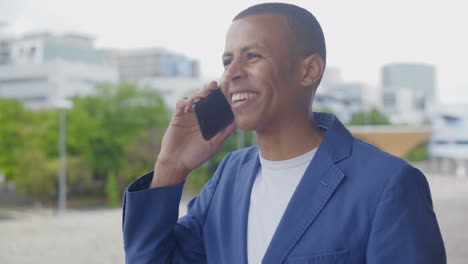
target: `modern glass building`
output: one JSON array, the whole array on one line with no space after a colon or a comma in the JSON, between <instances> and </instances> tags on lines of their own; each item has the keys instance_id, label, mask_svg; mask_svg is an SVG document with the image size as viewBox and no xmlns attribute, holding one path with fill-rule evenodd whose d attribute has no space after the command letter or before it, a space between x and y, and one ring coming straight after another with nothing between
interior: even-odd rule
<instances>
[{"instance_id":1,"label":"modern glass building","mask_svg":"<svg viewBox=\"0 0 468 264\"><path fill-rule=\"evenodd\" d=\"M9 51L7 63L0 64L0 97L13 98L21 101L30 108L42 108L53 107L55 102L79 94L88 94L92 92L95 85L100 82L118 82L118 74L116 66L112 65L111 52L103 50L99 50L94 47L94 39L88 35L73 33L55 35L49 32L41 32L25 35L20 38L12 40L9 44Z\"/></svg>"},{"instance_id":2,"label":"modern glass building","mask_svg":"<svg viewBox=\"0 0 468 264\"><path fill-rule=\"evenodd\" d=\"M428 102L432 102L435 96L436 82L436 71L434 66L428 64L406 63L395 63L386 65L382 68L381 77L383 92L383 101L384 107L390 108L395 106L397 97L397 89L401 88L408 89L417 94L421 94L423 97L423 101ZM419 102L420 108L425 109L425 105L423 102Z\"/></svg>"},{"instance_id":3,"label":"modern glass building","mask_svg":"<svg viewBox=\"0 0 468 264\"><path fill-rule=\"evenodd\" d=\"M190 59L180 54L170 52L161 48L149 48L145 49L139 49L117 52L116 55L116 60L119 68L119 72L121 80L129 81L137 81L150 78L199 78L199 64L197 60Z\"/></svg>"}]
</instances>

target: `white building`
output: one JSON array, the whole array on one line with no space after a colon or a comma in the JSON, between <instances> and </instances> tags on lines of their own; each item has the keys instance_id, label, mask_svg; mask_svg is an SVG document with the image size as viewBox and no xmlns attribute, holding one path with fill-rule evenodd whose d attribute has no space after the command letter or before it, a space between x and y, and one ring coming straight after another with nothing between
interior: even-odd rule
<instances>
[{"instance_id":1,"label":"white building","mask_svg":"<svg viewBox=\"0 0 468 264\"><path fill-rule=\"evenodd\" d=\"M11 47L12 37L7 34L4 31L8 23L0 21L0 65L5 64L10 62L11 54Z\"/></svg>"},{"instance_id":2,"label":"white building","mask_svg":"<svg viewBox=\"0 0 468 264\"><path fill-rule=\"evenodd\" d=\"M114 82L118 81L117 70L103 65L89 64L81 62L71 62L63 60L54 60L37 64L9 65L0 65L0 97L16 99L20 100L28 107L35 109L53 107L56 102L75 95L84 95L92 93L95 85L100 82Z\"/></svg>"},{"instance_id":3,"label":"white building","mask_svg":"<svg viewBox=\"0 0 468 264\"><path fill-rule=\"evenodd\" d=\"M383 88L385 92L390 92L402 86L415 91L419 91L426 101L431 103L434 101L436 85L436 70L433 65L422 63L393 63L391 64L383 65L381 73Z\"/></svg>"},{"instance_id":4,"label":"white building","mask_svg":"<svg viewBox=\"0 0 468 264\"><path fill-rule=\"evenodd\" d=\"M91 93L96 83L103 82L117 83L118 79L118 73L116 67L111 64L109 51L94 49L94 38L83 34L71 34L55 35L48 32L28 34L11 41L8 63L0 64L0 97L17 99L23 102L29 108L42 108L53 107L56 102L74 95L82 95Z\"/></svg>"},{"instance_id":5,"label":"white building","mask_svg":"<svg viewBox=\"0 0 468 264\"><path fill-rule=\"evenodd\" d=\"M382 94L382 101L385 114L389 116L393 123L402 123L419 125L425 122L430 115L431 111L430 106L434 104L436 84L436 68L432 65L421 63L391 63L383 66L381 72Z\"/></svg>"},{"instance_id":6,"label":"white building","mask_svg":"<svg viewBox=\"0 0 468 264\"><path fill-rule=\"evenodd\" d=\"M425 101L424 96L421 91L405 87L398 87L393 89L391 96L393 101L391 106L384 107L384 112L389 118L392 123L397 124L402 124L421 125L425 123L429 118L429 107L425 106ZM387 99L390 98L387 91Z\"/></svg>"},{"instance_id":7,"label":"white building","mask_svg":"<svg viewBox=\"0 0 468 264\"><path fill-rule=\"evenodd\" d=\"M200 79L191 78L175 77L157 77L153 78L140 79L136 83L143 87L149 87L154 89L160 93L164 100L167 106L172 109L176 109L175 108L177 101L185 96L189 96L195 91L202 88L204 84L208 82Z\"/></svg>"},{"instance_id":8,"label":"white building","mask_svg":"<svg viewBox=\"0 0 468 264\"><path fill-rule=\"evenodd\" d=\"M320 85L317 90L316 94L314 98L313 107L313 111L330 110L340 118L344 122L349 122L354 112L370 109L372 107L380 107L379 98L380 98L378 88L361 82L351 82L342 80L339 69L331 67L327 67L325 71Z\"/></svg>"},{"instance_id":9,"label":"white building","mask_svg":"<svg viewBox=\"0 0 468 264\"><path fill-rule=\"evenodd\" d=\"M115 54L116 60L119 70L120 79L124 81L137 81L150 78L190 78L199 79L199 62L196 60L190 59L183 55L171 52L161 48L146 48L144 49L136 49L124 51L120 51Z\"/></svg>"},{"instance_id":10,"label":"white building","mask_svg":"<svg viewBox=\"0 0 468 264\"><path fill-rule=\"evenodd\" d=\"M458 176L468 176L468 112L466 111L468 105L446 105L439 107L434 115L432 123L433 134L430 140L428 149L429 155L432 159L433 163L437 170L449 173L454 173Z\"/></svg>"},{"instance_id":11,"label":"white building","mask_svg":"<svg viewBox=\"0 0 468 264\"><path fill-rule=\"evenodd\" d=\"M190 94L194 91L203 87L204 83L199 76L199 62L177 53L170 52L162 48L145 48L141 49L135 49L115 52L114 57L119 70L120 81L132 81L140 86L147 87L154 89L160 93L168 107L174 109L177 102L181 98Z\"/></svg>"},{"instance_id":12,"label":"white building","mask_svg":"<svg viewBox=\"0 0 468 264\"><path fill-rule=\"evenodd\" d=\"M328 65L325 69L322 77L320 86L324 91L329 87L333 85L338 84L343 82L340 69L335 67L329 66Z\"/></svg>"}]
</instances>

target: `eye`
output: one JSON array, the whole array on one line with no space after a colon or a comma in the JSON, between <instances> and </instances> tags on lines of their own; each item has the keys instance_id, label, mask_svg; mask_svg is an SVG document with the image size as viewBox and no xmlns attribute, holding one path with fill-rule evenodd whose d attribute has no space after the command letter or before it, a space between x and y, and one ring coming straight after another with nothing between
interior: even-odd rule
<instances>
[{"instance_id":1,"label":"eye","mask_svg":"<svg viewBox=\"0 0 468 264\"><path fill-rule=\"evenodd\" d=\"M251 60L250 59L260 58L262 57L258 54L254 53L248 53L247 55L247 59Z\"/></svg>"},{"instance_id":2,"label":"eye","mask_svg":"<svg viewBox=\"0 0 468 264\"><path fill-rule=\"evenodd\" d=\"M231 64L232 60L230 59L224 59L223 62L223 66L226 67Z\"/></svg>"}]
</instances>

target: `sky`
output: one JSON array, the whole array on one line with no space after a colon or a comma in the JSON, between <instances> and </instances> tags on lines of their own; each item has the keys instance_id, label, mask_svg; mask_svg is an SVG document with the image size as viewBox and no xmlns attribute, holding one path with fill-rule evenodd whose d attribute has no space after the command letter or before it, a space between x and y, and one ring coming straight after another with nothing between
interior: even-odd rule
<instances>
[{"instance_id":1,"label":"sky","mask_svg":"<svg viewBox=\"0 0 468 264\"><path fill-rule=\"evenodd\" d=\"M387 63L404 62L434 64L437 72L437 96L440 102L468 102L468 76L467 72L468 52L468 36L466 28L468 21L464 0L425 1L413 0L396 0L388 1L366 0L341 1L335 0L283 1L304 7L313 13L322 25L327 45L327 66L339 68L345 81L358 81L377 86L380 80L380 68ZM0 21L8 22L7 33L17 35L27 32L45 30L59 33L71 31L87 33L95 37L97 46L103 48L129 49L133 48L162 47L170 51L180 53L200 61L202 74L205 78L217 79L223 71L221 56L223 52L226 32L234 16L247 7L263 1L236 0L232 1L211 1L205 0L189 1L173 0L167 1L153 0L149 1L137 0L120 1L116 0L0 0Z\"/></svg>"}]
</instances>

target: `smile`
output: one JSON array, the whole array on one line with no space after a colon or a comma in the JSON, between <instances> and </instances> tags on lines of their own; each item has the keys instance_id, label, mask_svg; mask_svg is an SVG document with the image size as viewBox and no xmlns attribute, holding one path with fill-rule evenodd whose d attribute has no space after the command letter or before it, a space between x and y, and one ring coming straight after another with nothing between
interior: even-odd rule
<instances>
[{"instance_id":1,"label":"smile","mask_svg":"<svg viewBox=\"0 0 468 264\"><path fill-rule=\"evenodd\" d=\"M259 95L259 93L253 92L236 92L238 93L233 93L231 96L231 107L233 111L238 111L246 107L254 102L255 102L255 100Z\"/></svg>"},{"instance_id":2,"label":"smile","mask_svg":"<svg viewBox=\"0 0 468 264\"><path fill-rule=\"evenodd\" d=\"M231 100L233 104L244 101L248 100L257 96L258 94L259 93L247 92L239 92L241 93L236 93L232 94L231 99Z\"/></svg>"}]
</instances>

